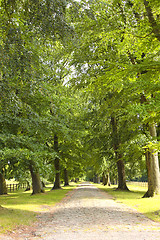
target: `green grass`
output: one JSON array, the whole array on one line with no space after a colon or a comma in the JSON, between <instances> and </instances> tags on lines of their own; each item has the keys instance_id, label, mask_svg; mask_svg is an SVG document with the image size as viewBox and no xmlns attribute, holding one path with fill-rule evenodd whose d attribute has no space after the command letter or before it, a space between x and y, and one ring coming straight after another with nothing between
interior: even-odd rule
<instances>
[{"instance_id":1,"label":"green grass","mask_svg":"<svg viewBox=\"0 0 160 240\"><path fill-rule=\"evenodd\" d=\"M24 192L21 190L17 191L13 193L9 193L8 195L4 195L0 196L0 233L3 233L9 230L13 230L15 228L20 225L28 225L36 221L36 216L37 216L39 212L48 212L50 211L49 207L53 206L57 203L61 201L67 194L69 191L74 190L72 189L76 187L76 185L70 185L72 186L64 187L61 189L50 191L51 187L51 186L45 188L45 193L33 195L31 195L31 191Z\"/></svg>"},{"instance_id":2,"label":"green grass","mask_svg":"<svg viewBox=\"0 0 160 240\"><path fill-rule=\"evenodd\" d=\"M123 203L136 209L140 212L142 213L152 220L160 222L160 195L153 198L142 198L144 194L147 190L147 188L133 185L129 185L130 192L126 191L117 191L115 186L108 187L100 185L95 185L99 188L105 191L106 191L113 196L116 201Z\"/></svg>"}]
</instances>

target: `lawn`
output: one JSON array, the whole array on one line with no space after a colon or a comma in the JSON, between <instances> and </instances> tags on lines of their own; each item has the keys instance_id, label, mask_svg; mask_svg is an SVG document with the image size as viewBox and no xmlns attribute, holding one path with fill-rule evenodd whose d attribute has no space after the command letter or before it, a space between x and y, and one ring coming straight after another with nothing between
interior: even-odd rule
<instances>
[{"instance_id":1,"label":"lawn","mask_svg":"<svg viewBox=\"0 0 160 240\"><path fill-rule=\"evenodd\" d=\"M70 185L72 186L64 187L61 189L50 191L51 187L52 186L48 186L45 190L45 193L33 195L31 195L31 191L24 192L23 190L20 190L13 193L9 193L8 195L4 195L0 196L0 233L4 233L8 230L12 230L18 226L21 225L29 225L33 222L36 221L36 216L37 216L39 212L45 212L50 211L49 207L54 205L59 202L66 196L69 191L73 190L76 186L77 185Z\"/></svg>"},{"instance_id":2,"label":"lawn","mask_svg":"<svg viewBox=\"0 0 160 240\"><path fill-rule=\"evenodd\" d=\"M118 191L116 190L116 186L107 187L102 185L95 185L99 188L105 191L106 191L114 197L116 201L123 203L136 209L151 219L155 221L156 221L160 222L160 195L153 198L142 198L144 194L147 190L147 188L133 185L129 185L130 192L126 191Z\"/></svg>"}]
</instances>

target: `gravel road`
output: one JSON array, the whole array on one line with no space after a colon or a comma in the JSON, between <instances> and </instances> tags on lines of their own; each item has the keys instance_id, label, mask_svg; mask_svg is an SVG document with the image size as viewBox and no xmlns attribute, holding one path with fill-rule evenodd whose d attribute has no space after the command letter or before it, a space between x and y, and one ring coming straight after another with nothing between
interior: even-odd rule
<instances>
[{"instance_id":1,"label":"gravel road","mask_svg":"<svg viewBox=\"0 0 160 240\"><path fill-rule=\"evenodd\" d=\"M16 232L8 237L4 236L0 239L7 240L13 239L20 240L36 240L40 239L47 240L125 240L160 240L160 224L149 219L135 210L123 204L115 202L110 195L98 189L94 186L88 183L83 183L76 189L69 193L69 194L62 202L51 209L50 213L42 214L39 217L39 224L27 231Z\"/></svg>"}]
</instances>

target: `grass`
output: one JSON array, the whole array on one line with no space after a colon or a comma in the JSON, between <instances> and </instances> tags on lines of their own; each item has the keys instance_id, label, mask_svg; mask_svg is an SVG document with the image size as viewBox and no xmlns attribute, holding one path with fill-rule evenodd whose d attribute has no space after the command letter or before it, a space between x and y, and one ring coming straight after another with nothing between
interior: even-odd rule
<instances>
[{"instance_id":1,"label":"grass","mask_svg":"<svg viewBox=\"0 0 160 240\"><path fill-rule=\"evenodd\" d=\"M57 203L61 201L67 194L69 191L74 190L72 189L76 187L76 185L72 185L70 186L64 187L61 189L50 191L50 190L52 186L48 186L45 190L44 194L31 195L31 191L23 192L23 190L20 190L13 193L9 193L8 195L4 195L0 196L0 233L3 233L9 230L10 231L20 225L29 225L34 222L36 221L36 216L37 216L39 212L43 212L50 211L49 207L53 206Z\"/></svg>"},{"instance_id":2,"label":"grass","mask_svg":"<svg viewBox=\"0 0 160 240\"><path fill-rule=\"evenodd\" d=\"M116 201L123 203L138 210L140 212L147 216L149 218L155 221L160 222L160 195L153 198L142 198L144 194L147 190L147 188L133 185L129 185L130 192L126 191L117 191L115 186L108 187L100 185L97 185L97 187L105 191L106 191L113 196Z\"/></svg>"},{"instance_id":3,"label":"grass","mask_svg":"<svg viewBox=\"0 0 160 240\"><path fill-rule=\"evenodd\" d=\"M29 225L35 221L36 221L36 217L39 212L45 212L50 211L50 207L61 201L67 194L71 190L76 187L76 185L72 185L58 190L50 191L52 186L48 186L45 190L46 192L43 194L31 195L31 191L24 192L21 190L11 193L7 195L0 196L0 212L0 233L3 233L9 230L11 231L15 228L21 225ZM121 202L127 205L137 209L137 210L153 220L160 222L160 195L153 198L142 198L147 189L147 188L137 186L133 185L129 185L130 192L124 191L116 191L116 186L108 187L101 185L96 184L97 187L105 191L106 191L114 197L116 201Z\"/></svg>"}]
</instances>

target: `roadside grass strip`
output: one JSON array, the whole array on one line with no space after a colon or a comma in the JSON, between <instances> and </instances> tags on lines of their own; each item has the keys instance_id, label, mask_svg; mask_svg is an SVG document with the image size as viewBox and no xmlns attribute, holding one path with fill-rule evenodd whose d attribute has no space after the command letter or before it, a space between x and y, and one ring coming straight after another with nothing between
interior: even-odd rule
<instances>
[{"instance_id":1,"label":"roadside grass strip","mask_svg":"<svg viewBox=\"0 0 160 240\"><path fill-rule=\"evenodd\" d=\"M70 185L72 186L63 187L60 189L50 191L52 186L47 186L45 189L45 193L33 195L31 195L32 191L28 191L26 192L22 190L17 191L13 193L9 193L5 195L0 196L0 233L4 233L7 231L11 231L17 227L21 225L29 225L34 222L35 222L37 218L35 217L41 212L48 212L50 211L50 207L52 207L57 203L61 201L66 195L67 197L67 193L74 189L77 185Z\"/></svg>"},{"instance_id":2,"label":"roadside grass strip","mask_svg":"<svg viewBox=\"0 0 160 240\"><path fill-rule=\"evenodd\" d=\"M128 186L130 191L122 191L116 190L117 185L116 187L115 185L108 187L99 184L95 184L98 188L107 192L114 197L114 199L118 202L123 203L138 210L138 211L142 213L149 218L155 221L160 222L160 195L158 195L152 198L142 198L145 193L148 190L146 189L148 188L139 186L131 185Z\"/></svg>"}]
</instances>

